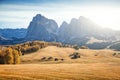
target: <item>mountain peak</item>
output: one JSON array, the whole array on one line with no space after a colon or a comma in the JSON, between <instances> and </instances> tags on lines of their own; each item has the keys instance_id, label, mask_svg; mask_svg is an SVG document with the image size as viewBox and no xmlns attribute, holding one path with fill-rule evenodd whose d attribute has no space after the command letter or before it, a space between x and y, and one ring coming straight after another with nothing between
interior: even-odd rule
<instances>
[{"instance_id":1,"label":"mountain peak","mask_svg":"<svg viewBox=\"0 0 120 80\"><path fill-rule=\"evenodd\" d=\"M37 14L36 16L43 16L41 14Z\"/></svg>"},{"instance_id":2,"label":"mountain peak","mask_svg":"<svg viewBox=\"0 0 120 80\"><path fill-rule=\"evenodd\" d=\"M47 18L40 14L37 14L34 18L33 16L33 21L38 21L36 22L42 21L46 21L47 19Z\"/></svg>"},{"instance_id":3,"label":"mountain peak","mask_svg":"<svg viewBox=\"0 0 120 80\"><path fill-rule=\"evenodd\" d=\"M91 22L91 20L83 16L80 16L79 19L79 21Z\"/></svg>"},{"instance_id":4,"label":"mountain peak","mask_svg":"<svg viewBox=\"0 0 120 80\"><path fill-rule=\"evenodd\" d=\"M88 19L86 17L82 16L80 16L79 19Z\"/></svg>"},{"instance_id":5,"label":"mountain peak","mask_svg":"<svg viewBox=\"0 0 120 80\"><path fill-rule=\"evenodd\" d=\"M78 22L78 19L74 18L72 18L70 24L74 24L74 23Z\"/></svg>"},{"instance_id":6,"label":"mountain peak","mask_svg":"<svg viewBox=\"0 0 120 80\"><path fill-rule=\"evenodd\" d=\"M39 40L50 41L54 41L55 39L56 33L58 29L58 25L57 24L54 20L50 19L49 19L45 17L40 14L38 14L34 17L33 18L33 19L29 25L28 28L26 39L31 40L29 39L34 40Z\"/></svg>"},{"instance_id":7,"label":"mountain peak","mask_svg":"<svg viewBox=\"0 0 120 80\"><path fill-rule=\"evenodd\" d=\"M68 26L68 23L65 21L63 21L60 27L60 30L63 29Z\"/></svg>"},{"instance_id":8,"label":"mountain peak","mask_svg":"<svg viewBox=\"0 0 120 80\"><path fill-rule=\"evenodd\" d=\"M68 24L65 20L64 22L63 20L62 25L68 25Z\"/></svg>"}]
</instances>

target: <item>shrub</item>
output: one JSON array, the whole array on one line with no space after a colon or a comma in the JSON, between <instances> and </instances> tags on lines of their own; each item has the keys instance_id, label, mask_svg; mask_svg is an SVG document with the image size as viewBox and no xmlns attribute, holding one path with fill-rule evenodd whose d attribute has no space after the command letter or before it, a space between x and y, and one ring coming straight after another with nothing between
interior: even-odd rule
<instances>
[{"instance_id":1,"label":"shrub","mask_svg":"<svg viewBox=\"0 0 120 80\"><path fill-rule=\"evenodd\" d=\"M80 58L80 54L78 52L74 52L74 53L69 55L69 56L71 59L75 59Z\"/></svg>"},{"instance_id":2,"label":"shrub","mask_svg":"<svg viewBox=\"0 0 120 80\"><path fill-rule=\"evenodd\" d=\"M41 60L42 61L46 60L46 57L42 57Z\"/></svg>"},{"instance_id":3,"label":"shrub","mask_svg":"<svg viewBox=\"0 0 120 80\"><path fill-rule=\"evenodd\" d=\"M117 55L115 54L117 53L113 53L113 56Z\"/></svg>"},{"instance_id":4,"label":"shrub","mask_svg":"<svg viewBox=\"0 0 120 80\"><path fill-rule=\"evenodd\" d=\"M64 61L64 59L61 59L61 61Z\"/></svg>"},{"instance_id":5,"label":"shrub","mask_svg":"<svg viewBox=\"0 0 120 80\"><path fill-rule=\"evenodd\" d=\"M75 45L72 47L77 50L79 49L79 46Z\"/></svg>"},{"instance_id":6,"label":"shrub","mask_svg":"<svg viewBox=\"0 0 120 80\"><path fill-rule=\"evenodd\" d=\"M89 48L85 46L81 46L80 49L87 49Z\"/></svg>"},{"instance_id":7,"label":"shrub","mask_svg":"<svg viewBox=\"0 0 120 80\"><path fill-rule=\"evenodd\" d=\"M47 61L48 60L52 60L54 58L52 57L48 57Z\"/></svg>"},{"instance_id":8,"label":"shrub","mask_svg":"<svg viewBox=\"0 0 120 80\"><path fill-rule=\"evenodd\" d=\"M58 58L54 58L54 61L58 61L59 59Z\"/></svg>"}]
</instances>

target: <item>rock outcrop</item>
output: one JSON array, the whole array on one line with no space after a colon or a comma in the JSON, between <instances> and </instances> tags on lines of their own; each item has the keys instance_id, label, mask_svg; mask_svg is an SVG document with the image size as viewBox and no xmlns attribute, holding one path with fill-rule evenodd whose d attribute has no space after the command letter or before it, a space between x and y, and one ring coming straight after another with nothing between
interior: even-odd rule
<instances>
[{"instance_id":1,"label":"rock outcrop","mask_svg":"<svg viewBox=\"0 0 120 80\"><path fill-rule=\"evenodd\" d=\"M37 14L30 23L28 27L26 38L28 40L35 40L50 41L56 41L56 37L57 35L56 34L58 30L58 26L56 22L54 20L50 19L49 19L45 17L40 14Z\"/></svg>"}]
</instances>

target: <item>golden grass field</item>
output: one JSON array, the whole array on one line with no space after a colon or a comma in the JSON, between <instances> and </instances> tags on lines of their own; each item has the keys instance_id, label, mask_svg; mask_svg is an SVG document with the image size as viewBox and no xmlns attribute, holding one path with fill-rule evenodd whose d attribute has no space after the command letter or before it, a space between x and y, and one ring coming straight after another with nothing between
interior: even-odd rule
<instances>
[{"instance_id":1,"label":"golden grass field","mask_svg":"<svg viewBox=\"0 0 120 80\"><path fill-rule=\"evenodd\" d=\"M120 80L120 55L113 56L113 53L120 53L120 52L111 50L103 49L105 50L100 50L82 49L77 50L70 48L61 48L53 46L49 46L49 47L44 48L34 53L27 54L21 57L22 61L22 63L17 65L0 65L0 80ZM51 57L49 56L60 59L64 59L64 61L41 61L39 60L43 57ZM81 56L81 58L77 59L70 59L69 55L73 53L74 52L79 52ZM96 55L98 56L95 56Z\"/></svg>"}]
</instances>

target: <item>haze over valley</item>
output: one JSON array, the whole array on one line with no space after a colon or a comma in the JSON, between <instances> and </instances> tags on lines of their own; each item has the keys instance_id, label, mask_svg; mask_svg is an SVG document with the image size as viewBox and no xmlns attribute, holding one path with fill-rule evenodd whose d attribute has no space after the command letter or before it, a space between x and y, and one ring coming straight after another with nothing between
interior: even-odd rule
<instances>
[{"instance_id":1,"label":"haze over valley","mask_svg":"<svg viewBox=\"0 0 120 80\"><path fill-rule=\"evenodd\" d=\"M120 80L120 23L120 1L118 0L60 0L1 0L0 3L0 80Z\"/></svg>"}]
</instances>

